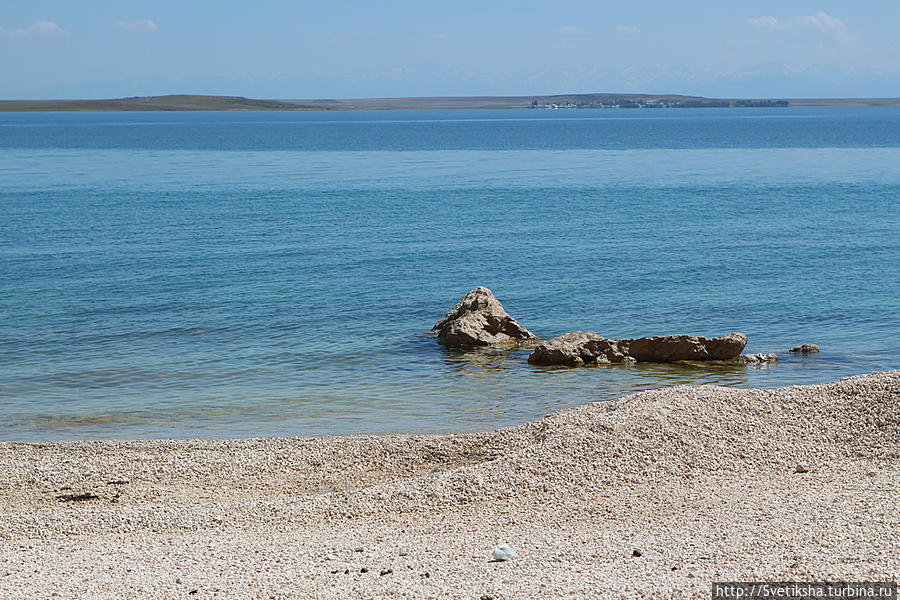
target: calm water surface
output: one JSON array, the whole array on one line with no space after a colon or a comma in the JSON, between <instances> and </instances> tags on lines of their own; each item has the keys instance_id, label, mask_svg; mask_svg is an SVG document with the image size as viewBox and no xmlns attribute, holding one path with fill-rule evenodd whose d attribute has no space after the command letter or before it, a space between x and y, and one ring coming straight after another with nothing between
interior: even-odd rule
<instances>
[{"instance_id":1,"label":"calm water surface","mask_svg":"<svg viewBox=\"0 0 900 600\"><path fill-rule=\"evenodd\" d=\"M475 430L522 422L554 410L663 385L712 383L750 388L830 381L848 375L900 367L900 114L897 108L655 110L0 114L0 440L295 435L401 431ZM750 337L749 351L784 351L798 343L817 342L824 352L808 357L785 355L771 366L692 368L668 365L558 369L528 366L527 351L457 352L439 347L426 332L470 287L490 286L513 315L542 337L585 328L613 337L676 333L714 335L740 330Z\"/></svg>"}]
</instances>

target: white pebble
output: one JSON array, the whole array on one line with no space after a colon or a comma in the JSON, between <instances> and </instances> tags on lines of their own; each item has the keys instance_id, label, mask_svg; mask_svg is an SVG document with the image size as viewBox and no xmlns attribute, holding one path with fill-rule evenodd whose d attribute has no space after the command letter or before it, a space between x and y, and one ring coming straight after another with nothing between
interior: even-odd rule
<instances>
[{"instance_id":1,"label":"white pebble","mask_svg":"<svg viewBox=\"0 0 900 600\"><path fill-rule=\"evenodd\" d=\"M491 554L494 560L501 561L506 561L514 559L518 557L518 553L513 548L506 544L501 544L494 548Z\"/></svg>"}]
</instances>

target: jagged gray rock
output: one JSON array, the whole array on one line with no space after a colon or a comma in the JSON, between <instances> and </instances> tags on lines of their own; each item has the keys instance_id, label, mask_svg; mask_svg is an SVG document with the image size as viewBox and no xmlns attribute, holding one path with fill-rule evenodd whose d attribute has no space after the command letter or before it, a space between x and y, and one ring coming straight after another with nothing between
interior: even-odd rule
<instances>
[{"instance_id":1,"label":"jagged gray rock","mask_svg":"<svg viewBox=\"0 0 900 600\"><path fill-rule=\"evenodd\" d=\"M738 356L747 343L747 337L740 332L714 338L682 335L655 336L632 339L606 339L593 332L571 332L539 344L528 359L531 364L552 365L557 364L573 366L592 363L671 362L682 360L731 360Z\"/></svg>"},{"instance_id":2,"label":"jagged gray rock","mask_svg":"<svg viewBox=\"0 0 900 600\"><path fill-rule=\"evenodd\" d=\"M531 332L520 324L508 314L490 289L480 286L468 292L445 317L437 322L431 330L437 333L438 343L454 346L483 346L514 343L535 338Z\"/></svg>"},{"instance_id":3,"label":"jagged gray rock","mask_svg":"<svg viewBox=\"0 0 900 600\"><path fill-rule=\"evenodd\" d=\"M803 344L789 350L789 352L806 354L809 353L816 353L820 352L819 346L815 344Z\"/></svg>"}]
</instances>

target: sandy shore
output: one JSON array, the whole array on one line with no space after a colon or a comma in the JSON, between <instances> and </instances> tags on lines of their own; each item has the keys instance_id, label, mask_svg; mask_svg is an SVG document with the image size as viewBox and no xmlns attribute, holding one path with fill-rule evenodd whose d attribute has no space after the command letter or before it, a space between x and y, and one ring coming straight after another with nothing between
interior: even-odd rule
<instances>
[{"instance_id":1,"label":"sandy shore","mask_svg":"<svg viewBox=\"0 0 900 600\"><path fill-rule=\"evenodd\" d=\"M707 386L666 388L567 410L518 427L476 434L423 436L360 436L329 438L0 444L0 598L654 598L708 598L712 580L899 580L900 569L900 370L848 378L831 384L767 390L742 390ZM490 563L490 550L503 542L519 551L518 560Z\"/></svg>"}]
</instances>

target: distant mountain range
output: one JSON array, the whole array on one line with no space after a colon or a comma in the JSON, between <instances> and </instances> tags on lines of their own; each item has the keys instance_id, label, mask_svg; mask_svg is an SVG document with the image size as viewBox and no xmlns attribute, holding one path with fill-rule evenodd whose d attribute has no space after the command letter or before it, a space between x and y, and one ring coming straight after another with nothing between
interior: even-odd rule
<instances>
[{"instance_id":1,"label":"distant mountain range","mask_svg":"<svg viewBox=\"0 0 900 600\"><path fill-rule=\"evenodd\" d=\"M71 111L201 111L332 110L453 109L547 109L570 108L652 108L667 107L690 108L706 107L839 106L900 106L900 98L791 99L781 98L763 99L711 98L669 94L601 94L597 93L536 96L489 96L328 99L264 100L233 96L175 95L89 100L0 100L0 112Z\"/></svg>"}]
</instances>

